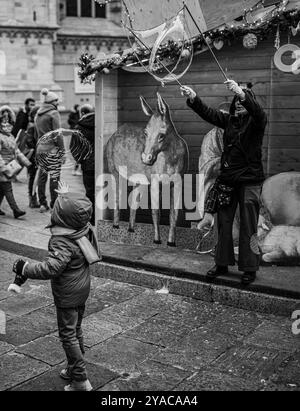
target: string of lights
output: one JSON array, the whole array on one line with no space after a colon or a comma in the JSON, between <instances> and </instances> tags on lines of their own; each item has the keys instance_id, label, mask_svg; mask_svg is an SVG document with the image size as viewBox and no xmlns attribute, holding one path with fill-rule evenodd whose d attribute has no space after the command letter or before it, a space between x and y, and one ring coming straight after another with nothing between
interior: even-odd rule
<instances>
[{"instance_id":1,"label":"string of lights","mask_svg":"<svg viewBox=\"0 0 300 411\"><path fill-rule=\"evenodd\" d=\"M271 12L256 20L250 23L248 16L255 13L261 9L263 11L263 6L264 2L262 1L249 10L244 10L244 15L241 20L209 31L205 33L206 40L219 49L226 44L230 45L242 38L244 47L249 48L255 48L259 41L265 40L271 35L278 37L278 31L288 31L289 33L297 27L300 20L300 9L285 10L288 2L285 0L277 4ZM80 57L78 74L82 82L90 82L94 80L96 72L108 73L110 69L118 68L124 65L130 65L139 64L137 53L140 60L149 59L149 50L137 46L136 50L127 50L110 55L105 59L98 60L92 55L85 53ZM160 48L159 53L159 58L174 60L178 58L179 48L175 42L169 42ZM206 48L206 43L202 36L200 35L193 39L194 52L200 51ZM112 2L114 0L94 0L101 3Z\"/></svg>"}]
</instances>

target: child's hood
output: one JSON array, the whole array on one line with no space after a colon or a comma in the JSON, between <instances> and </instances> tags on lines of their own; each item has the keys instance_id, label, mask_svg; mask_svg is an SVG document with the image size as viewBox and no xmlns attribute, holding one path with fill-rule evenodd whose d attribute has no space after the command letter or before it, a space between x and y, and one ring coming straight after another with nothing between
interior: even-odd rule
<instances>
[{"instance_id":1,"label":"child's hood","mask_svg":"<svg viewBox=\"0 0 300 411\"><path fill-rule=\"evenodd\" d=\"M69 194L60 195L57 199L54 205L53 210L51 217L51 224L47 228L51 227L56 226L78 231L86 227L89 222L91 218L92 212L92 203L88 198L81 194L71 193L67 193Z\"/></svg>"}]
</instances>

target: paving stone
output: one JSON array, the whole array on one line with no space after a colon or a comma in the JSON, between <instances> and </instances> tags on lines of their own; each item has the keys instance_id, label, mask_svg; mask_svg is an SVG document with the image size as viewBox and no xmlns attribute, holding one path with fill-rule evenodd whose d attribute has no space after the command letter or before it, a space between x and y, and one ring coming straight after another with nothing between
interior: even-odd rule
<instances>
[{"instance_id":1,"label":"paving stone","mask_svg":"<svg viewBox=\"0 0 300 411\"><path fill-rule=\"evenodd\" d=\"M3 281L5 282L0 282L0 301L4 300L10 297L11 297L11 293L7 291L8 288L11 282L12 281Z\"/></svg>"},{"instance_id":2,"label":"paving stone","mask_svg":"<svg viewBox=\"0 0 300 411\"><path fill-rule=\"evenodd\" d=\"M241 336L246 336L255 330L258 326L264 322L265 316L258 313L224 306L220 306L216 315L214 319L209 319L209 327L216 330L217 332L224 333L232 335Z\"/></svg>"},{"instance_id":3,"label":"paving stone","mask_svg":"<svg viewBox=\"0 0 300 411\"><path fill-rule=\"evenodd\" d=\"M280 370L278 372L274 380L276 383L284 386L289 389L300 390L300 352L296 353L281 364Z\"/></svg>"},{"instance_id":4,"label":"paving stone","mask_svg":"<svg viewBox=\"0 0 300 411\"><path fill-rule=\"evenodd\" d=\"M50 306L45 308L32 312L21 317L17 317L7 322L6 331L6 335L0 335L0 341L5 341L16 346L27 343L39 337L41 337L53 332L54 332L57 327L57 323L54 306Z\"/></svg>"},{"instance_id":5,"label":"paving stone","mask_svg":"<svg viewBox=\"0 0 300 411\"><path fill-rule=\"evenodd\" d=\"M64 391L64 386L69 384L58 376L60 372L64 366L62 363L61 365L53 367L51 370L35 378L16 387L11 390L14 391ZM87 366L88 376L92 384L94 390L106 384L112 380L118 377L118 375L106 369L94 364L87 363L86 366Z\"/></svg>"},{"instance_id":6,"label":"paving stone","mask_svg":"<svg viewBox=\"0 0 300 411\"><path fill-rule=\"evenodd\" d=\"M0 341L0 355L2 355L6 353L15 349L16 348L12 345L2 341Z\"/></svg>"},{"instance_id":7,"label":"paving stone","mask_svg":"<svg viewBox=\"0 0 300 411\"><path fill-rule=\"evenodd\" d=\"M137 340L154 344L162 346L167 347L184 337L185 335L193 329L194 323L192 322L183 322L181 317L177 317L164 315L163 317L158 315L144 322L138 326L126 332L124 336Z\"/></svg>"},{"instance_id":8,"label":"paving stone","mask_svg":"<svg viewBox=\"0 0 300 411\"><path fill-rule=\"evenodd\" d=\"M116 336L90 349L86 354L87 361L102 366L120 374L136 371L139 364L145 361L157 351L159 347L130 339Z\"/></svg>"},{"instance_id":9,"label":"paving stone","mask_svg":"<svg viewBox=\"0 0 300 411\"><path fill-rule=\"evenodd\" d=\"M1 375L0 384L0 390L6 390L21 383L34 377L50 369L48 365L44 363L20 354L14 352L10 352L0 357L0 371Z\"/></svg>"},{"instance_id":10,"label":"paving stone","mask_svg":"<svg viewBox=\"0 0 300 411\"><path fill-rule=\"evenodd\" d=\"M206 369L206 370L198 372L194 374L190 377L186 379L174 388L174 391L252 391L265 390L268 384L259 381L257 382L250 381L244 378L240 378L226 374L216 370Z\"/></svg>"},{"instance_id":11,"label":"paving stone","mask_svg":"<svg viewBox=\"0 0 300 411\"><path fill-rule=\"evenodd\" d=\"M137 366L137 371L131 373L127 376L120 377L101 388L100 391L166 391L170 390L184 379L189 376L188 372L173 367L168 365L159 363L152 361L147 361Z\"/></svg>"},{"instance_id":12,"label":"paving stone","mask_svg":"<svg viewBox=\"0 0 300 411\"><path fill-rule=\"evenodd\" d=\"M84 319L82 326L84 338L84 346L91 347L104 341L122 332L122 328L115 324L108 322L104 321L100 321L97 316L92 315Z\"/></svg>"},{"instance_id":13,"label":"paving stone","mask_svg":"<svg viewBox=\"0 0 300 411\"><path fill-rule=\"evenodd\" d=\"M208 326L205 326L191 332L183 338L169 347L164 349L160 349L160 352L151 357L153 360L188 370L195 370L200 369L210 363L229 348L238 343L237 339L233 336L217 333L213 330L210 330Z\"/></svg>"},{"instance_id":14,"label":"paving stone","mask_svg":"<svg viewBox=\"0 0 300 411\"><path fill-rule=\"evenodd\" d=\"M45 297L31 295L21 294L20 295L12 296L0 302L0 310L3 310L6 314L8 318L18 317L36 310L40 308L44 307L53 303L53 300Z\"/></svg>"},{"instance_id":15,"label":"paving stone","mask_svg":"<svg viewBox=\"0 0 300 411\"><path fill-rule=\"evenodd\" d=\"M289 357L289 354L280 352L276 350L254 346L241 346L232 348L223 354L213 362L212 366L231 375L234 375L240 378L244 378L258 382L262 380L266 380L276 373L282 362Z\"/></svg>"},{"instance_id":16,"label":"paving stone","mask_svg":"<svg viewBox=\"0 0 300 411\"><path fill-rule=\"evenodd\" d=\"M36 359L44 362L52 366L60 363L65 360L65 353L62 346L60 342L56 337L52 336L47 336L45 337L39 338L27 344L18 347L16 351L25 355L27 355Z\"/></svg>"},{"instance_id":17,"label":"paving stone","mask_svg":"<svg viewBox=\"0 0 300 411\"><path fill-rule=\"evenodd\" d=\"M112 306L110 305L118 304L131 299L136 296L145 292L145 288L138 286L111 281L94 288L91 292L91 297L98 297L96 298L107 306Z\"/></svg>"},{"instance_id":18,"label":"paving stone","mask_svg":"<svg viewBox=\"0 0 300 411\"><path fill-rule=\"evenodd\" d=\"M163 311L163 306L167 306L169 300L169 305L173 301L172 296L164 296L156 294L152 291L148 291L130 300L107 308L96 314L95 315L101 320L111 322L120 326L125 330L132 328Z\"/></svg>"},{"instance_id":19,"label":"paving stone","mask_svg":"<svg viewBox=\"0 0 300 411\"><path fill-rule=\"evenodd\" d=\"M245 344L251 344L262 347L267 347L271 349L279 350L293 353L294 352L300 349L300 340L299 336L293 335L292 330L292 321L279 319L277 322L264 321L250 336L245 339Z\"/></svg>"}]
</instances>

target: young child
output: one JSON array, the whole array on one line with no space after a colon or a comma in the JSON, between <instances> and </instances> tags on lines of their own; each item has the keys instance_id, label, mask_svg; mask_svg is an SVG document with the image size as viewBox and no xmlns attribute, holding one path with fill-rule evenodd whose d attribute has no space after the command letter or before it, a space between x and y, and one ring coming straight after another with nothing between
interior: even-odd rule
<instances>
[{"instance_id":1,"label":"young child","mask_svg":"<svg viewBox=\"0 0 300 411\"><path fill-rule=\"evenodd\" d=\"M88 379L84 359L84 351L83 336L81 325L85 309L85 304L90 292L90 274L89 263L100 261L96 238L89 222L92 214L92 204L86 197L68 192L68 187L61 182L57 191L59 195L55 203L51 217L51 224L46 227L51 229L51 236L48 247L49 252L48 256L43 262L29 263L21 259L17 260L14 264L13 270L16 274L14 285L9 288L15 291L14 287L22 285L28 279L51 280L52 291L56 308L59 336L67 357L67 367L61 371L60 375L63 379L71 381L69 385L65 386L65 391L91 391L92 387ZM88 257L94 254L94 261ZM90 235L90 242L86 238Z\"/></svg>"}]
</instances>

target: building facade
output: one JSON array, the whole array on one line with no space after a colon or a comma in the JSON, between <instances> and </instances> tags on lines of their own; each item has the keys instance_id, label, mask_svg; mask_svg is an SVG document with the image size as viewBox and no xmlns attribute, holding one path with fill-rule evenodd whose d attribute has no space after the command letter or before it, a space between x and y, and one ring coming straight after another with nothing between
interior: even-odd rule
<instances>
[{"instance_id":1,"label":"building facade","mask_svg":"<svg viewBox=\"0 0 300 411\"><path fill-rule=\"evenodd\" d=\"M4 0L0 0L0 104L7 103L16 108L23 104L26 97L33 97L39 101L41 88L47 87L60 94L62 102L61 107L68 111L76 104L90 103L94 105L94 85L81 85L77 76L77 65L80 55L85 52L96 56L112 53L128 46L127 38L121 26L121 9L119 0L101 6L93 0Z\"/></svg>"}]
</instances>

